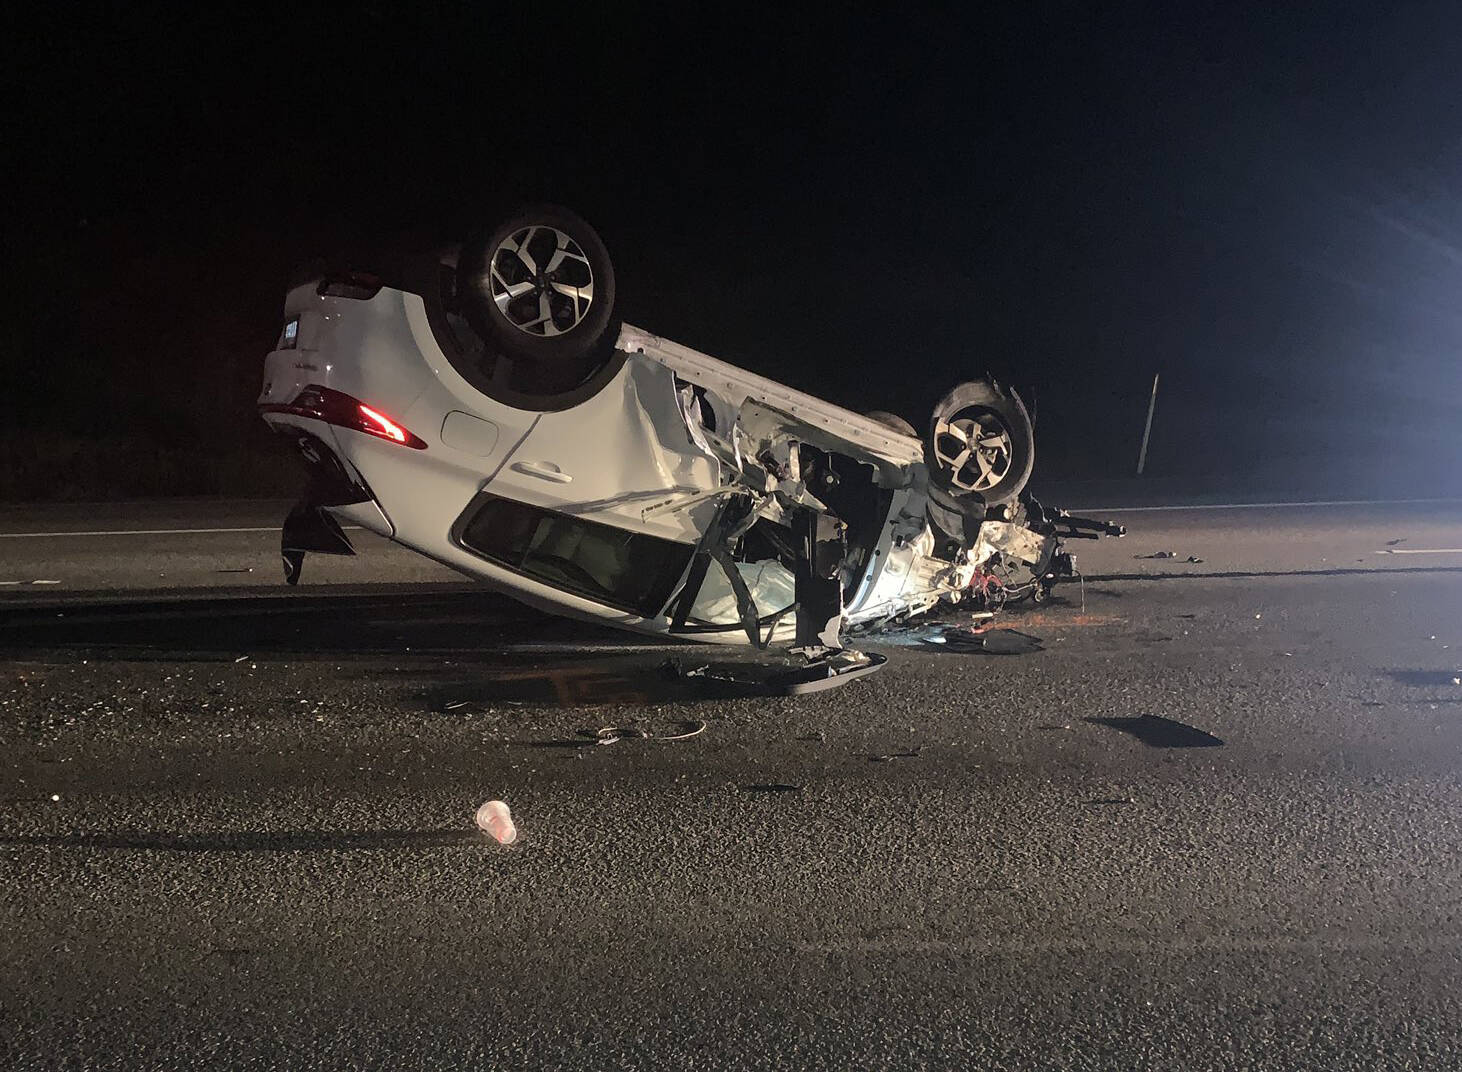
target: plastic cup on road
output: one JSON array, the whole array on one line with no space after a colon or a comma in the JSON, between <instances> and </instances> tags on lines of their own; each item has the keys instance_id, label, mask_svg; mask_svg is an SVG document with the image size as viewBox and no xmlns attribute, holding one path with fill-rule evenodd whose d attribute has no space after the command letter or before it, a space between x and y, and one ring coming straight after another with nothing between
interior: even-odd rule
<instances>
[{"instance_id":1,"label":"plastic cup on road","mask_svg":"<svg viewBox=\"0 0 1462 1072\"><path fill-rule=\"evenodd\" d=\"M500 844L511 845L517 840L517 832L508 805L500 800L493 800L485 803L476 811L475 820L478 827L495 838Z\"/></svg>"}]
</instances>

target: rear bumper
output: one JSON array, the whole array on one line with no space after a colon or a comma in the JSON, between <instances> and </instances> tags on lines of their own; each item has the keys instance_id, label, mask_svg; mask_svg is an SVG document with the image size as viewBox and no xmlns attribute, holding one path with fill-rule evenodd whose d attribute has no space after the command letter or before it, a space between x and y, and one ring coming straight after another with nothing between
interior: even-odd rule
<instances>
[{"instance_id":1,"label":"rear bumper","mask_svg":"<svg viewBox=\"0 0 1462 1072\"><path fill-rule=\"evenodd\" d=\"M307 473L306 488L300 499L299 508L324 509L341 522L357 525L388 539L395 536L394 526L381 508L374 494L357 469L344 460L332 428L322 421L290 415L265 412L266 421L275 432L292 440L298 457Z\"/></svg>"}]
</instances>

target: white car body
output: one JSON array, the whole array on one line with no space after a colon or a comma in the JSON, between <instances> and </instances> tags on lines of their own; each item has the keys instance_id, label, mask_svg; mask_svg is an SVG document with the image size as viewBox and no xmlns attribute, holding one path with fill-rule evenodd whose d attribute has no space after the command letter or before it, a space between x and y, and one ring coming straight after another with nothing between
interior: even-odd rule
<instances>
[{"instance_id":1,"label":"white car body","mask_svg":"<svg viewBox=\"0 0 1462 1072\"><path fill-rule=\"evenodd\" d=\"M923 443L884 424L625 324L617 335L614 374L582 402L547 412L506 404L466 379L443 334L457 329L420 294L388 286L346 297L313 280L288 292L281 345L267 356L260 411L273 428L334 454L358 494L316 504L339 523L362 526L539 609L658 635L675 632L713 643L787 641L797 634L793 613L774 618L791 603L792 569L769 558L739 566L767 632L748 631L729 577L712 561L696 596L677 627L675 609L698 549L703 551L730 500L756 501L766 517L820 506L820 499L796 478L808 447L868 475L879 516L860 519L863 542L855 568L844 564L840 621L815 626L823 642L835 647L837 630L918 612L967 592L979 566L1002 548L998 525L949 554L936 555L936 534L926 517L929 478ZM365 431L297 404L312 387L338 393L380 420ZM522 547L482 552L504 526L539 517L535 510L551 514ZM527 564L544 530L571 550L547 570ZM623 572L630 558L668 574L651 580ZM474 522L474 508L507 521ZM789 459L766 469L756 457Z\"/></svg>"}]
</instances>

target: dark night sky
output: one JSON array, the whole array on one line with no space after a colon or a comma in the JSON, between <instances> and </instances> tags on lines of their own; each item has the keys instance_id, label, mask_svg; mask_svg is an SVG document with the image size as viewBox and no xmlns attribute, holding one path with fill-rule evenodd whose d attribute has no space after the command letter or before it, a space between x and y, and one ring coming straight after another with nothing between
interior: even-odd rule
<instances>
[{"instance_id":1,"label":"dark night sky","mask_svg":"<svg viewBox=\"0 0 1462 1072\"><path fill-rule=\"evenodd\" d=\"M889 407L917 420L950 382L989 370L1036 399L1041 472L1093 475L1132 467L1152 372L1165 377L1151 467L1160 476L1265 478L1309 471L1357 481L1397 467L1462 466L1462 13L1454 4L1297 9L1179 4L1113 8L1005 5L959 14L794 17L744 8L717 20L696 9L630 18L624 5L477 5L451 16L372 2L317 12L235 6L216 15L134 5L104 21L63 14L16 42L4 136L23 183L7 227L12 327L0 354L7 427L200 445L255 436L252 401L291 267L321 253L346 252L361 261L405 245L452 239L515 201L553 199L574 206L601 229L619 270L622 314L633 322L857 408Z\"/></svg>"}]
</instances>

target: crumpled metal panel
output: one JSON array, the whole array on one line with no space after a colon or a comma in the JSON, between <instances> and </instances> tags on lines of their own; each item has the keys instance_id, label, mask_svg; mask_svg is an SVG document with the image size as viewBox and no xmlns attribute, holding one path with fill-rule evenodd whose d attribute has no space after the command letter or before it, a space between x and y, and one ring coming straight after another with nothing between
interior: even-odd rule
<instances>
[{"instance_id":1,"label":"crumpled metal panel","mask_svg":"<svg viewBox=\"0 0 1462 1072\"><path fill-rule=\"evenodd\" d=\"M857 447L898 466L919 463L923 461L923 445L919 439L902 435L869 418L650 333L627 324L623 325L616 347L632 355L642 355L674 371L681 378L716 393L728 404L740 407L748 400L760 402L785 413L828 436L828 449Z\"/></svg>"},{"instance_id":2,"label":"crumpled metal panel","mask_svg":"<svg viewBox=\"0 0 1462 1072\"><path fill-rule=\"evenodd\" d=\"M620 375L590 401L568 410L543 414L525 441L512 454L512 463L554 465L571 479L555 486L506 466L492 481L493 488L565 512L683 542L698 542L716 515L718 501L704 498L681 509L660 510L647 517L645 507L682 497L689 500L719 488L722 481L722 464L694 441L687 428L672 372L657 363L631 355Z\"/></svg>"}]
</instances>

